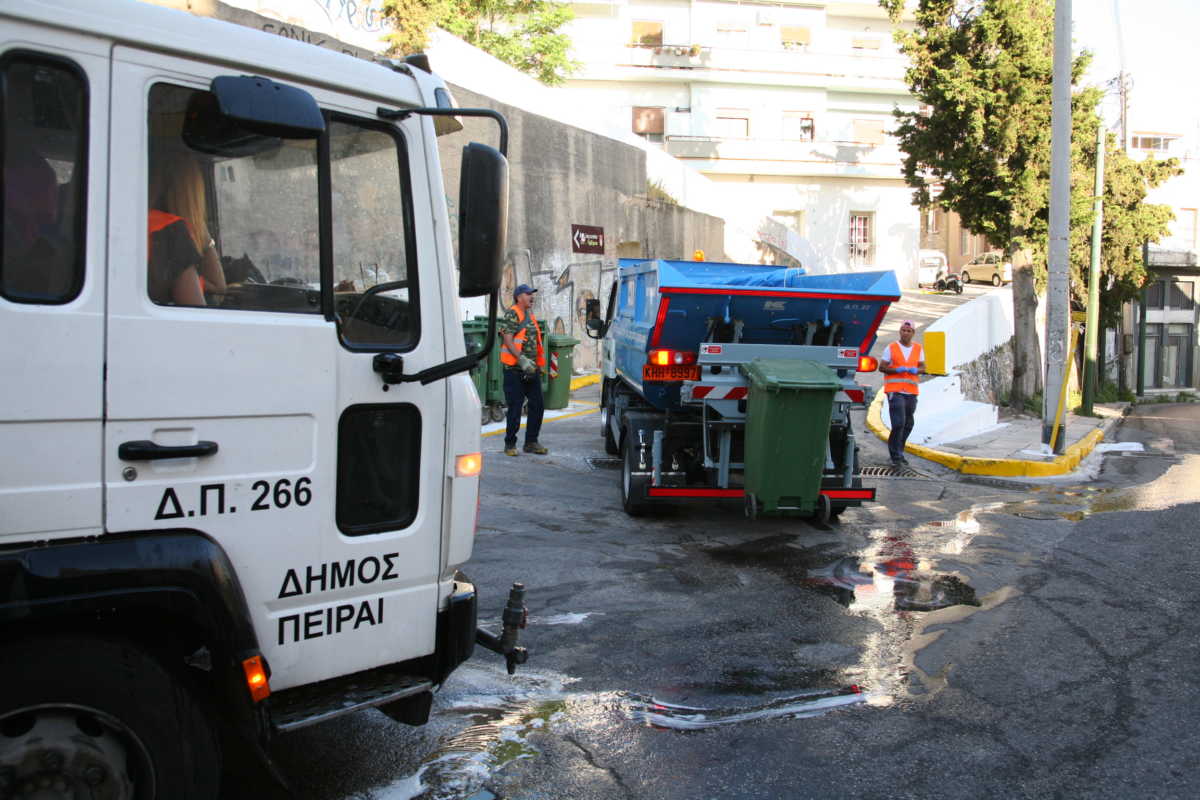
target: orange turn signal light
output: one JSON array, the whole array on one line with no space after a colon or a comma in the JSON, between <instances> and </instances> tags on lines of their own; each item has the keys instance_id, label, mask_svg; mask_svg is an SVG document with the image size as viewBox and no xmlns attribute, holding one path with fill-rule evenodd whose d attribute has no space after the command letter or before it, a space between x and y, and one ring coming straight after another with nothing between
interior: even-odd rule
<instances>
[{"instance_id":1,"label":"orange turn signal light","mask_svg":"<svg viewBox=\"0 0 1200 800\"><path fill-rule=\"evenodd\" d=\"M858 358L857 372L872 372L877 370L878 366L878 362L876 358L867 355L863 355Z\"/></svg>"},{"instance_id":2,"label":"orange turn signal light","mask_svg":"<svg viewBox=\"0 0 1200 800\"><path fill-rule=\"evenodd\" d=\"M455 473L456 477L471 477L479 475L482 469L482 452L476 452L457 456L456 461L456 469Z\"/></svg>"},{"instance_id":3,"label":"orange turn signal light","mask_svg":"<svg viewBox=\"0 0 1200 800\"><path fill-rule=\"evenodd\" d=\"M270 696L271 691L263 660L260 654L243 660L242 664L247 684L253 702L260 702Z\"/></svg>"}]
</instances>

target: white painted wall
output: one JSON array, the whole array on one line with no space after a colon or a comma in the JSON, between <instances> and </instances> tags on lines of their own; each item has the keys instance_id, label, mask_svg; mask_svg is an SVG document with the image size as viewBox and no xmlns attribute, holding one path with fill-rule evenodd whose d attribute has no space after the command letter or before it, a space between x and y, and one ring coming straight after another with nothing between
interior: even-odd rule
<instances>
[{"instance_id":1,"label":"white painted wall","mask_svg":"<svg viewBox=\"0 0 1200 800\"><path fill-rule=\"evenodd\" d=\"M945 332L947 367L951 369L964 365L1010 340L1014 334L1012 289L1003 286L958 307L926 328L926 332Z\"/></svg>"}]
</instances>

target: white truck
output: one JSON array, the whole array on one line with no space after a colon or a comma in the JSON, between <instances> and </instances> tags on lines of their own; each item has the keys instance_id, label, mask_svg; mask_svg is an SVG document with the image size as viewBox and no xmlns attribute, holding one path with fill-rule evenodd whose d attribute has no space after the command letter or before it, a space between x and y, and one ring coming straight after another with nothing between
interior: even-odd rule
<instances>
[{"instance_id":1,"label":"white truck","mask_svg":"<svg viewBox=\"0 0 1200 800\"><path fill-rule=\"evenodd\" d=\"M466 372L480 357L466 355L457 298L488 295L494 311L507 221L506 127L494 111L458 109L423 57L376 64L228 23L126 0L6 0L0 7L0 141L3 187L0 262L0 797L211 798L217 794L224 751L264 753L270 736L371 705L414 725L428 718L432 691L480 644L504 654L510 671L526 657L516 640L523 623L523 587L514 583L499 636L476 627L476 589L457 569L471 554L479 505L480 401ZM499 148L472 142L462 149L458 220L449 217L436 137L466 116L490 117L500 125Z\"/></svg>"}]
</instances>

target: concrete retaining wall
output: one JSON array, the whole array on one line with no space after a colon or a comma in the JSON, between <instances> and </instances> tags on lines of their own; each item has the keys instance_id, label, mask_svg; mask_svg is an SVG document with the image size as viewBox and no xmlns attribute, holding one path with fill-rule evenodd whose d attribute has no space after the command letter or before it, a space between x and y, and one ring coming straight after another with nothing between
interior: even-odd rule
<instances>
[{"instance_id":1,"label":"concrete retaining wall","mask_svg":"<svg viewBox=\"0 0 1200 800\"><path fill-rule=\"evenodd\" d=\"M928 372L945 375L1008 342L1014 334L1012 293L1010 288L999 288L960 306L928 327L923 336Z\"/></svg>"}]
</instances>

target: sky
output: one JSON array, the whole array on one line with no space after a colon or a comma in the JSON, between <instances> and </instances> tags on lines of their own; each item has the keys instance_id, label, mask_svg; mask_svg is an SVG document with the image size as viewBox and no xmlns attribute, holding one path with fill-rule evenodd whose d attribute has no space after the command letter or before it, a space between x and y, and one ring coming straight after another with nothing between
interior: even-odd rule
<instances>
[{"instance_id":1,"label":"sky","mask_svg":"<svg viewBox=\"0 0 1200 800\"><path fill-rule=\"evenodd\" d=\"M1197 75L1197 53L1200 49L1200 0L1072 0L1073 31L1076 49L1085 47L1095 54L1088 82L1098 86L1121 71L1122 38L1125 71L1133 76L1130 93L1130 130L1196 135L1200 116L1200 82ZM1116 103L1104 110L1110 123L1116 120Z\"/></svg>"}]
</instances>

